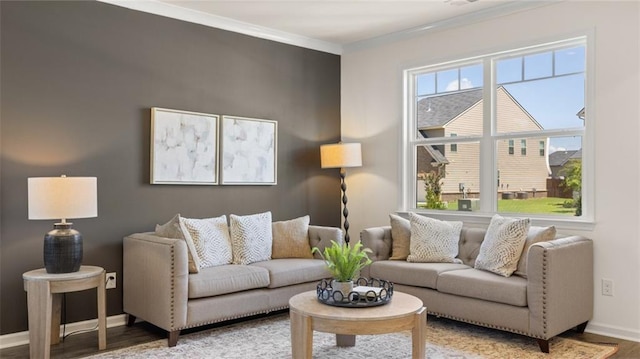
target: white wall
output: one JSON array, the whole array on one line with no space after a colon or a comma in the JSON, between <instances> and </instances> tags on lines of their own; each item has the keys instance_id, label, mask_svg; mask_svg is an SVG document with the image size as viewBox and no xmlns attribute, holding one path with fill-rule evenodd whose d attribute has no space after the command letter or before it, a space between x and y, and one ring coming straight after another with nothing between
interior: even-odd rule
<instances>
[{"instance_id":1,"label":"white wall","mask_svg":"<svg viewBox=\"0 0 640 359\"><path fill-rule=\"evenodd\" d=\"M349 51L342 56L342 136L345 141L359 140L363 147L363 167L349 170L348 186L351 233L354 240L363 228L388 224L388 214L399 209L402 112L402 70L410 67L481 54L511 46L515 47L591 32L595 38L595 82L595 99L589 119L595 127L595 190L596 222L592 231L572 231L592 238L595 242L595 307L594 316L587 330L612 336L640 341L640 175L640 127L637 123L640 119L640 2L583 2L572 1L558 3L481 22L429 33L402 40ZM614 283L614 297L600 295L600 278L612 279Z\"/></svg>"}]
</instances>

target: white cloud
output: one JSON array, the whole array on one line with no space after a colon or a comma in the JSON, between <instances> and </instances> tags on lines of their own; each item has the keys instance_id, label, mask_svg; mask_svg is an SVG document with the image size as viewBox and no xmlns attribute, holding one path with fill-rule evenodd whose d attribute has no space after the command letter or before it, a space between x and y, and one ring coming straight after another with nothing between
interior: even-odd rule
<instances>
[{"instance_id":1,"label":"white cloud","mask_svg":"<svg viewBox=\"0 0 640 359\"><path fill-rule=\"evenodd\" d=\"M472 83L469 79L465 78L460 79L460 90L469 89L474 87ZM459 81L455 80L449 83L446 88L445 91L454 91L458 90L458 82Z\"/></svg>"},{"instance_id":2,"label":"white cloud","mask_svg":"<svg viewBox=\"0 0 640 359\"><path fill-rule=\"evenodd\" d=\"M549 153L553 153L559 151L566 151L566 148L564 147L556 147L552 145L549 145Z\"/></svg>"}]
</instances>

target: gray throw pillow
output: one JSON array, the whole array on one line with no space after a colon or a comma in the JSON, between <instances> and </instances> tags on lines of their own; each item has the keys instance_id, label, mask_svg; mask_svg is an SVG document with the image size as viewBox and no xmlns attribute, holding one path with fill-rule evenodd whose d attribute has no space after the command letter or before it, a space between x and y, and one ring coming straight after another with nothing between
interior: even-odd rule
<instances>
[{"instance_id":1,"label":"gray throw pillow","mask_svg":"<svg viewBox=\"0 0 640 359\"><path fill-rule=\"evenodd\" d=\"M554 239L556 235L556 230L555 226L545 227L541 227L531 226L528 233L523 249L521 256L518 263L517 269L514 274L527 278L526 269L527 271L527 259L528 251L531 245L535 243L542 242L550 241Z\"/></svg>"},{"instance_id":2,"label":"gray throw pillow","mask_svg":"<svg viewBox=\"0 0 640 359\"><path fill-rule=\"evenodd\" d=\"M410 221L395 214L389 214L390 220L392 240L392 251L390 260L406 260L410 251L411 228Z\"/></svg>"},{"instance_id":3,"label":"gray throw pillow","mask_svg":"<svg viewBox=\"0 0 640 359\"><path fill-rule=\"evenodd\" d=\"M155 230L155 234L158 236L167 238L180 239L186 242L188 250L189 273L199 273L200 261L194 244L190 236L185 236L180 225L180 214L176 214L170 221L162 225L156 225Z\"/></svg>"}]
</instances>

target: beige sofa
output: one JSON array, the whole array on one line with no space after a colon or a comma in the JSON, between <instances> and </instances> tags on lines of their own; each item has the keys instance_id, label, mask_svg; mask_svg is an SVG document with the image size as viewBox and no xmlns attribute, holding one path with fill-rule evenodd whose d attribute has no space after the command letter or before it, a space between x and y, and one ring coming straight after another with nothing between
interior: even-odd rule
<instances>
[{"instance_id":1,"label":"beige sofa","mask_svg":"<svg viewBox=\"0 0 640 359\"><path fill-rule=\"evenodd\" d=\"M591 240L580 236L571 236L533 244L527 254L526 277L514 275L506 277L473 268L486 230L475 228L463 228L460 236L458 257L464 263L413 263L402 260L389 260L392 249L391 227L376 227L363 230L361 234L361 242L374 252L369 256L374 262L362 272L363 276L385 279L394 283L394 289L419 297L424 303L429 313L438 316L520 334L536 338L542 352L549 353L549 339L573 327L582 332L592 316L593 304L593 248Z\"/></svg>"},{"instance_id":2,"label":"beige sofa","mask_svg":"<svg viewBox=\"0 0 640 359\"><path fill-rule=\"evenodd\" d=\"M292 296L305 291L314 290L319 280L330 276L323 261L317 258L313 259L292 258L276 259L244 265L231 264L201 269L199 273L190 274L188 268L188 252L185 240L157 237L153 232L133 234L124 238L123 249L123 310L129 315L127 324L132 325L138 317L167 331L169 346L175 346L181 329L196 327L226 320L279 310L288 308L288 301ZM342 232L339 228L315 226L311 225L308 230L310 246L322 249L333 240L342 244Z\"/></svg>"}]
</instances>

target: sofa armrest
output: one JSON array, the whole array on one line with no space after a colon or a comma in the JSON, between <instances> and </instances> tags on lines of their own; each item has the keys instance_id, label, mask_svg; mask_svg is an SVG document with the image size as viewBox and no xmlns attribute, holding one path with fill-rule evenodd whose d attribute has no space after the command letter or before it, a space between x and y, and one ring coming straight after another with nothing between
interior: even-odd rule
<instances>
[{"instance_id":1,"label":"sofa armrest","mask_svg":"<svg viewBox=\"0 0 640 359\"><path fill-rule=\"evenodd\" d=\"M323 226L309 225L308 231L309 241L311 248L317 247L323 253L325 248L331 245L331 240L341 244L343 243L343 233L341 229L336 227ZM322 258L318 253L314 253L314 256L317 260Z\"/></svg>"},{"instance_id":2,"label":"sofa armrest","mask_svg":"<svg viewBox=\"0 0 640 359\"><path fill-rule=\"evenodd\" d=\"M528 284L527 289L528 303L530 310L530 331L534 336L544 339L548 339L573 327L586 322L591 319L593 311L594 282L593 277L593 244L591 240L581 236L572 236L545 242L539 242L530 247L527 260L527 272Z\"/></svg>"},{"instance_id":3,"label":"sofa armrest","mask_svg":"<svg viewBox=\"0 0 640 359\"><path fill-rule=\"evenodd\" d=\"M129 235L123 239L123 311L140 318L168 331L173 331L186 325L187 317L188 285L188 255L186 243L182 240L159 237L150 232Z\"/></svg>"},{"instance_id":4,"label":"sofa armrest","mask_svg":"<svg viewBox=\"0 0 640 359\"><path fill-rule=\"evenodd\" d=\"M372 262L389 259L391 255L392 243L391 230L391 226L383 226L381 227L373 227L362 230L360 234L360 240L364 247L372 250L372 253L368 255ZM366 277L370 277L370 266L366 266L361 272L361 276Z\"/></svg>"}]
</instances>

